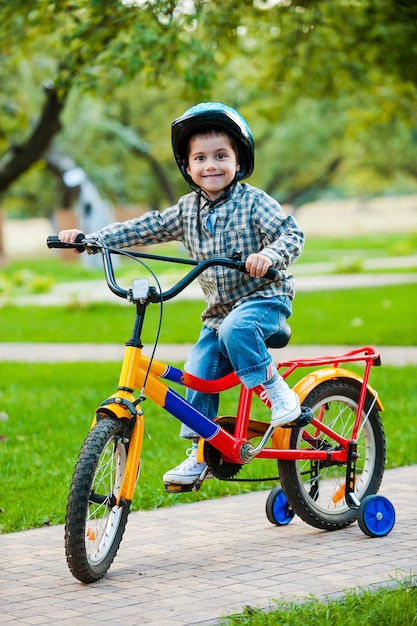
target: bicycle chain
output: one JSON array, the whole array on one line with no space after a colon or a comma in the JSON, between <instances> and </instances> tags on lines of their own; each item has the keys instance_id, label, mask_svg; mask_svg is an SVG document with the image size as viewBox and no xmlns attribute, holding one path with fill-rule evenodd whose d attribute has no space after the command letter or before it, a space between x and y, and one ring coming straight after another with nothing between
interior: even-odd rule
<instances>
[{"instance_id":1,"label":"bicycle chain","mask_svg":"<svg viewBox=\"0 0 417 626\"><path fill-rule=\"evenodd\" d=\"M273 477L255 478L223 478L215 476L217 479L222 481L229 482L254 482L275 481L280 481L280 477L278 476Z\"/></svg>"}]
</instances>

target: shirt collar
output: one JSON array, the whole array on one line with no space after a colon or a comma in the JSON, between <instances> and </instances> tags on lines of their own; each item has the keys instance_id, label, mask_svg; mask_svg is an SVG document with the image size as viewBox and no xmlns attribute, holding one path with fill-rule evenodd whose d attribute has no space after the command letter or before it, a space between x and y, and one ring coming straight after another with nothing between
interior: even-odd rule
<instances>
[{"instance_id":1,"label":"shirt collar","mask_svg":"<svg viewBox=\"0 0 417 626\"><path fill-rule=\"evenodd\" d=\"M226 201L234 195L236 191L240 184L236 182L236 183L224 191L219 197L212 201L203 190L199 189L194 192L200 197L200 201L203 200L206 202L202 205L202 208L208 206L210 209Z\"/></svg>"}]
</instances>

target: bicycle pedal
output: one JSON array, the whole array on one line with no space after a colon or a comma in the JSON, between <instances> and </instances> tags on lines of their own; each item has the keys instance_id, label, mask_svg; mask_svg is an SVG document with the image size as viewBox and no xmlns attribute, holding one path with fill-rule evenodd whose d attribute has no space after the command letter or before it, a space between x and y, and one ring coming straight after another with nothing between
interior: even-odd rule
<instances>
[{"instance_id":1,"label":"bicycle pedal","mask_svg":"<svg viewBox=\"0 0 417 626\"><path fill-rule=\"evenodd\" d=\"M303 427L307 425L311 422L314 417L312 410L308 407L302 406L300 415L297 419L282 426L282 428L288 428Z\"/></svg>"},{"instance_id":2,"label":"bicycle pedal","mask_svg":"<svg viewBox=\"0 0 417 626\"><path fill-rule=\"evenodd\" d=\"M190 492L194 490L194 483L188 484L186 485L182 484L168 483L164 483L164 491L170 493L181 493Z\"/></svg>"}]
</instances>

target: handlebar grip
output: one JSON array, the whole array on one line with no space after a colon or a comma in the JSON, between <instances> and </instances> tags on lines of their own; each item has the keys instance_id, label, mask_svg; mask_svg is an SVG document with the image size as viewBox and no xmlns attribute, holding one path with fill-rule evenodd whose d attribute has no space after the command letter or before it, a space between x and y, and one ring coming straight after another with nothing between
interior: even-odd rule
<instances>
[{"instance_id":1,"label":"handlebar grip","mask_svg":"<svg viewBox=\"0 0 417 626\"><path fill-rule=\"evenodd\" d=\"M272 267L271 267L267 270L266 274L262 277L271 280L275 282L279 282L280 280L280 271ZM247 273L245 266L245 262L240 262L239 265L238 269L243 273Z\"/></svg>"},{"instance_id":2,"label":"handlebar grip","mask_svg":"<svg viewBox=\"0 0 417 626\"><path fill-rule=\"evenodd\" d=\"M84 233L79 233L76 238L74 243L63 242L56 236L47 236L47 247L50 248L66 248L66 249L70 248L78 250L80 252L85 252L85 245L81 244L80 246L80 242L84 241L85 237Z\"/></svg>"},{"instance_id":3,"label":"handlebar grip","mask_svg":"<svg viewBox=\"0 0 417 626\"><path fill-rule=\"evenodd\" d=\"M280 273L277 269L270 267L272 268L269 268L265 275L265 278L269 279L275 282L279 282L280 280Z\"/></svg>"}]
</instances>

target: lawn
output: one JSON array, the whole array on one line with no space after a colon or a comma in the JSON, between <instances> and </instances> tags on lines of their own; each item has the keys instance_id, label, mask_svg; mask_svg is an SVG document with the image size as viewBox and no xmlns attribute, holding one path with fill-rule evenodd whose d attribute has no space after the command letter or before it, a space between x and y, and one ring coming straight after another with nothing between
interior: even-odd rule
<instances>
[{"instance_id":1,"label":"lawn","mask_svg":"<svg viewBox=\"0 0 417 626\"><path fill-rule=\"evenodd\" d=\"M35 307L25 308L13 306L13 297L18 294L33 293L49 289L54 283L95 278L104 280L102 270L87 270L79 263L64 263L51 251L51 258L29 261L14 261L0 271L0 302L9 303L1 307L0 341L123 343L129 338L133 314L132 308L115 297L115 304L83 304L75 298L67 307ZM417 284L378 288L326 291L310 293L299 292L294 302L294 312L290 321L293 331L293 344L357 344L402 345L417 344L417 326L415 320L415 305L417 301ZM295 267L301 269L309 263L326 262L338 267L352 260L415 254L417 249L417 233L360 236L354 239L332 238L308 238L303 254ZM193 342L197 338L200 325L200 314L204 307L203 301L186 302L177 300L165 303L160 342ZM116 274L120 276L124 285L129 285L134 277L147 275L144 269L130 260L122 259ZM160 312L158 306L149 306L143 339L147 344L154 341ZM175 276L183 275L187 267L153 261L148 264L158 276L171 272ZM185 257L176 243L151 247L150 252Z\"/></svg>"},{"instance_id":2,"label":"lawn","mask_svg":"<svg viewBox=\"0 0 417 626\"><path fill-rule=\"evenodd\" d=\"M300 292L294 302L293 316L289 319L293 334L292 339L293 344L400 345L417 345L417 328L415 310L417 299L417 284L373 288L314 292ZM124 343L129 338L133 322L134 310L130 305L94 304L42 307L33 306L29 309L10 305L0 308L1 323L0 328L0 342L63 342ZM177 301L165 302L163 309L163 323L160 339L161 343L193 343L198 336L200 325L200 315L205 305L200 301ZM155 339L160 312L158 304L148 307L143 337L144 343L152 343Z\"/></svg>"}]
</instances>

